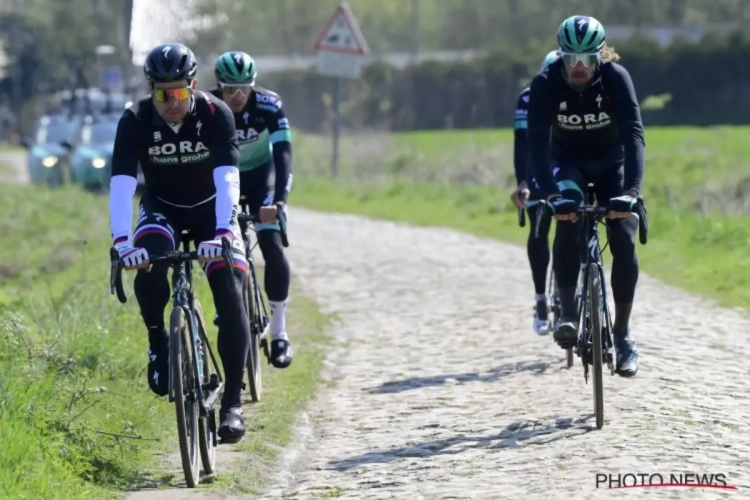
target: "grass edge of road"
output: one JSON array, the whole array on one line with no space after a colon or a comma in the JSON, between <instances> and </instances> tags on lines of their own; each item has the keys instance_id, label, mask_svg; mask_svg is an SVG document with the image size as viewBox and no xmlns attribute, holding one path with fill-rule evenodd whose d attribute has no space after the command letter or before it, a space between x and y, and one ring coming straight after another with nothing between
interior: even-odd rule
<instances>
[{"instance_id":1,"label":"grass edge of road","mask_svg":"<svg viewBox=\"0 0 750 500\"><path fill-rule=\"evenodd\" d=\"M323 179L302 178L298 180L290 200L291 206L298 206L326 212L347 213L423 226L447 227L478 236L500 240L524 247L530 231L530 220L525 228L519 227L516 210L510 207L507 194L489 186L465 186L395 182L374 186L340 183ZM646 200L648 210L649 238L647 245L636 244L642 271L670 285L716 300L722 305L732 307L746 307L750 300L750 256L744 250L750 240L750 231L741 218L718 215L704 216L699 214L674 212L657 201ZM611 263L611 256L606 249L604 256L605 264ZM549 244L555 235L551 230Z\"/></svg>"},{"instance_id":2,"label":"grass edge of road","mask_svg":"<svg viewBox=\"0 0 750 500\"><path fill-rule=\"evenodd\" d=\"M146 345L142 322L132 303L122 306L107 293L109 237L105 200L72 188L53 190L41 187L0 185L0 207L6 216L0 223L0 231L11 244L0 247L0 341L4 344L0 354L0 439L4 443L0 459L0 497L9 499L32 498L58 499L111 498L121 489L140 478L143 466L155 462L155 452L161 447L169 430L164 421L169 409L147 390L145 378Z\"/></svg>"}]
</instances>

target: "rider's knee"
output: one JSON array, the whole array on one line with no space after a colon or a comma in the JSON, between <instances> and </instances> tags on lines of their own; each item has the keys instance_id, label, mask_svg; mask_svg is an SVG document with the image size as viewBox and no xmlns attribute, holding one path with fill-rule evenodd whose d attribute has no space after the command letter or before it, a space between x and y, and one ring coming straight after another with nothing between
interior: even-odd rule
<instances>
[{"instance_id":1,"label":"rider's knee","mask_svg":"<svg viewBox=\"0 0 750 500\"><path fill-rule=\"evenodd\" d=\"M630 217L625 219L619 219L609 224L609 243L610 249L613 259L620 259L631 260L635 257L636 251L636 240L635 236L637 228L637 221L635 217Z\"/></svg>"},{"instance_id":2,"label":"rider's knee","mask_svg":"<svg viewBox=\"0 0 750 500\"><path fill-rule=\"evenodd\" d=\"M265 230L257 232L258 243L265 262L267 267L273 267L278 264L282 264L285 258L283 248L279 231L271 230Z\"/></svg>"}]
</instances>

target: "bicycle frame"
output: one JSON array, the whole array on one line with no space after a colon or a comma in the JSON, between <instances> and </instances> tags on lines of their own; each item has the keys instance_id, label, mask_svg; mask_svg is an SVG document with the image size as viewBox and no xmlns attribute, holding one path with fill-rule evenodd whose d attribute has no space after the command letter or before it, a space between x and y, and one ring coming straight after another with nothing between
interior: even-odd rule
<instances>
[{"instance_id":1,"label":"bicycle frame","mask_svg":"<svg viewBox=\"0 0 750 500\"><path fill-rule=\"evenodd\" d=\"M203 372L204 364L207 360L202 356L201 346L205 346L207 353L214 366L219 366L209 342L202 338L197 327L194 292L192 284L192 259L169 264L173 271L172 276L173 306L185 309L191 332L191 346L193 359L197 361L193 365L193 375L196 381L200 382ZM212 381L206 386L200 383L195 384L197 396L202 403L199 407L201 417L205 417L211 410L223 386L222 378L219 370L216 370L217 381ZM182 238L183 253L190 253L190 242L188 238ZM169 402L174 402L173 381L170 376L169 385ZM209 395L204 398L204 393L207 389Z\"/></svg>"}]
</instances>

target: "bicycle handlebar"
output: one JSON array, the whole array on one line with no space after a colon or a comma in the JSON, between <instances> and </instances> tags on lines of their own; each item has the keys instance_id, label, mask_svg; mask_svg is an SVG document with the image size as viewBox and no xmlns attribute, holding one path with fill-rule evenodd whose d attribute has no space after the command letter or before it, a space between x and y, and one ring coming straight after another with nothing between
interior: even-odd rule
<instances>
[{"instance_id":1,"label":"bicycle handlebar","mask_svg":"<svg viewBox=\"0 0 750 500\"><path fill-rule=\"evenodd\" d=\"M639 240L642 245L646 245L648 238L648 229L647 212L645 203L642 197L638 197L635 205L630 211L637 215L639 220L638 224ZM582 205L577 208L576 213L581 216L586 217L593 217L598 219L602 219L611 211L609 207L597 205ZM545 215L550 216L548 209L546 207L550 204L545 200L539 200L538 205L535 223L535 238L538 237L538 233L542 216Z\"/></svg>"},{"instance_id":2,"label":"bicycle handlebar","mask_svg":"<svg viewBox=\"0 0 750 500\"><path fill-rule=\"evenodd\" d=\"M113 245L110 249L111 268L110 279L110 292L112 295L116 294L119 301L124 304L127 300L122 281L122 271L124 267L118 251ZM177 250L154 255L149 255L149 264L164 262L172 264L182 263L188 261L198 260L197 251L192 251L186 252ZM233 272L234 269L234 261L231 241L225 236L221 237L222 245L222 259Z\"/></svg>"},{"instance_id":3,"label":"bicycle handlebar","mask_svg":"<svg viewBox=\"0 0 750 500\"><path fill-rule=\"evenodd\" d=\"M286 215L281 204L277 204L277 218L279 223L281 242L286 249L289 245L287 233L287 222ZM238 216L238 221L241 221L255 224L261 222L258 215L253 215L246 213L240 213Z\"/></svg>"}]
</instances>

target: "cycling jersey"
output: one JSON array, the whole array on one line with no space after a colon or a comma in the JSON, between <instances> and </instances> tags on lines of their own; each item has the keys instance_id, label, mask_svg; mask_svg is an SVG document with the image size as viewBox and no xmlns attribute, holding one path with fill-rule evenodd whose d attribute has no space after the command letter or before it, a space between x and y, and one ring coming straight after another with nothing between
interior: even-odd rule
<instances>
[{"instance_id":1,"label":"cycling jersey","mask_svg":"<svg viewBox=\"0 0 750 500\"><path fill-rule=\"evenodd\" d=\"M624 161L624 191L640 192L644 169L645 143L638 102L630 76L625 68L615 63L602 60L590 83L582 90L573 89L567 82L562 60L558 60L541 70L533 79L530 87L528 121L528 144L533 174L546 194L558 194L547 155L556 161L594 161L605 158L602 168L608 168L613 162Z\"/></svg>"},{"instance_id":2,"label":"cycling jersey","mask_svg":"<svg viewBox=\"0 0 750 500\"><path fill-rule=\"evenodd\" d=\"M269 90L256 86L249 97L246 105L242 112L234 114L237 136L240 149L240 171L245 172L267 166L272 163L275 169L275 177L274 202L286 202L292 179L291 154L291 132L289 122L282 107L282 101L279 95ZM216 87L210 91L215 97L222 98L222 91Z\"/></svg>"},{"instance_id":3,"label":"cycling jersey","mask_svg":"<svg viewBox=\"0 0 750 500\"><path fill-rule=\"evenodd\" d=\"M139 163L143 172L145 193L165 203L179 208L191 208L216 199L217 229L231 227L234 207L239 199L237 172L239 153L232 113L225 103L209 94L198 91L194 95L188 113L179 125L168 124L156 113L150 96L145 97L124 111L118 125L113 153L110 201L112 233L116 241L129 236L132 219L132 199Z\"/></svg>"},{"instance_id":4,"label":"cycling jersey","mask_svg":"<svg viewBox=\"0 0 750 500\"><path fill-rule=\"evenodd\" d=\"M526 87L520 93L517 104L514 119L514 168L517 185L524 181L528 182L527 174L528 172L527 165L528 161L527 148L527 121L529 96L530 88Z\"/></svg>"}]
</instances>

